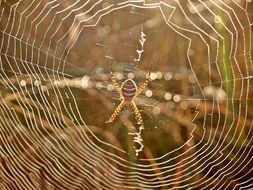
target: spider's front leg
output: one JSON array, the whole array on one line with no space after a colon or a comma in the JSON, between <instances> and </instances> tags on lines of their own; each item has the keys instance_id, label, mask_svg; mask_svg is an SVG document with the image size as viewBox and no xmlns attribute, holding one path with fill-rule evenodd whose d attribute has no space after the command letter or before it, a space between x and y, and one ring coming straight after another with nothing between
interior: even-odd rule
<instances>
[{"instance_id":1,"label":"spider's front leg","mask_svg":"<svg viewBox=\"0 0 253 190\"><path fill-rule=\"evenodd\" d=\"M110 75L112 83L114 86L114 87L119 94L121 94L121 89L115 78L114 74L111 72Z\"/></svg>"},{"instance_id":2,"label":"spider's front leg","mask_svg":"<svg viewBox=\"0 0 253 190\"><path fill-rule=\"evenodd\" d=\"M144 122L143 124L143 120L141 114L134 101L132 101L131 104L132 107L135 115L135 117L138 122L138 124L142 125L143 127Z\"/></svg>"},{"instance_id":3,"label":"spider's front leg","mask_svg":"<svg viewBox=\"0 0 253 190\"><path fill-rule=\"evenodd\" d=\"M144 91L147 86L149 82L149 78L147 79L146 79L144 83L137 89L135 96L136 97L142 93L143 91L143 89Z\"/></svg>"},{"instance_id":4,"label":"spider's front leg","mask_svg":"<svg viewBox=\"0 0 253 190\"><path fill-rule=\"evenodd\" d=\"M118 114L119 114L125 103L123 99L121 102L115 110L108 121L105 122L108 123L109 123L114 121Z\"/></svg>"}]
</instances>

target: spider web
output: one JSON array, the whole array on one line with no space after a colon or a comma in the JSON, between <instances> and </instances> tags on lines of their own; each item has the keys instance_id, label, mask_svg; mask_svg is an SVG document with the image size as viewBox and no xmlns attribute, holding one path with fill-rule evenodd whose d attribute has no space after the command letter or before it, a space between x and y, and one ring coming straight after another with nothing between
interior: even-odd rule
<instances>
[{"instance_id":1,"label":"spider web","mask_svg":"<svg viewBox=\"0 0 253 190\"><path fill-rule=\"evenodd\" d=\"M0 65L0 89L1 163L0 181L1 189L232 189L252 189L252 101L252 26L252 1L220 1L216 0L204 1L123 1L55 1L29 0L17 1L0 1ZM122 110L115 121L111 125L104 124L121 100L113 87L109 74L112 69L119 84L123 83L125 79L132 78L139 87L144 81L150 68L150 82L147 88L135 101L144 121L143 129L138 125L131 109L127 108Z\"/></svg>"}]
</instances>

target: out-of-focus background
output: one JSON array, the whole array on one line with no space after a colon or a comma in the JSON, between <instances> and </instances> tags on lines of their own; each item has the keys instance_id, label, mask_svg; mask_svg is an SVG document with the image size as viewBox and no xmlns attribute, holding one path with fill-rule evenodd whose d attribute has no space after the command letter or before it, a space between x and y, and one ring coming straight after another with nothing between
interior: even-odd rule
<instances>
[{"instance_id":1,"label":"out-of-focus background","mask_svg":"<svg viewBox=\"0 0 253 190\"><path fill-rule=\"evenodd\" d=\"M1 0L0 5L0 157L1 158L0 181L1 189L58 189L249 189L253 188L252 171L252 140L253 96L252 85L253 75L252 52L252 16L253 4L251 0L221 1L216 0L208 1L117 1L109 0L105 1L27 0ZM111 71L120 87L126 79L132 79L139 88L148 77L149 82L145 90L133 100L136 104L144 122L143 127L138 123L131 107L124 107L113 122L106 123L122 100L110 77Z\"/></svg>"}]
</instances>

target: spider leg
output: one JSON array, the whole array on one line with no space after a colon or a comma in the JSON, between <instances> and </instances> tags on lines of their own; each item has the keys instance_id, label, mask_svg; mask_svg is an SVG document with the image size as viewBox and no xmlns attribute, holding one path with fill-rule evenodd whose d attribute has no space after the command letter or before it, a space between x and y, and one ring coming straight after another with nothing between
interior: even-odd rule
<instances>
[{"instance_id":1,"label":"spider leg","mask_svg":"<svg viewBox=\"0 0 253 190\"><path fill-rule=\"evenodd\" d=\"M115 110L108 121L105 122L108 123L109 123L114 121L118 114L119 114L125 103L123 99L121 102Z\"/></svg>"},{"instance_id":2,"label":"spider leg","mask_svg":"<svg viewBox=\"0 0 253 190\"><path fill-rule=\"evenodd\" d=\"M147 79L146 79L144 83L137 89L135 96L136 97L142 93L143 91L143 89L144 91L149 82L149 78Z\"/></svg>"},{"instance_id":3,"label":"spider leg","mask_svg":"<svg viewBox=\"0 0 253 190\"><path fill-rule=\"evenodd\" d=\"M141 114L134 101L132 101L131 104L132 107L135 115L135 117L138 122L138 124L142 125L143 127L144 122L143 124L143 120Z\"/></svg>"},{"instance_id":4,"label":"spider leg","mask_svg":"<svg viewBox=\"0 0 253 190\"><path fill-rule=\"evenodd\" d=\"M121 89L115 78L114 74L111 72L110 75L112 83L114 87L117 91L120 95L121 93Z\"/></svg>"}]
</instances>

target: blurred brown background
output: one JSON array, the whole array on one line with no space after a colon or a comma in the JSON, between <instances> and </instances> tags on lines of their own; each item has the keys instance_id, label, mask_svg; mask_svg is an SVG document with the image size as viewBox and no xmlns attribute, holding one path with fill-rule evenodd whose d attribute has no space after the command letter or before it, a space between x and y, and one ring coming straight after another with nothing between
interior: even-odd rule
<instances>
[{"instance_id":1,"label":"blurred brown background","mask_svg":"<svg viewBox=\"0 0 253 190\"><path fill-rule=\"evenodd\" d=\"M75 1L1 1L0 37L1 41L0 68L0 111L1 163L0 182L2 189L165 189L240 189L252 189L252 96L252 1L175 1L167 2L145 1ZM111 70L120 85L130 76L139 87L145 80L147 75L151 71L148 87L134 100L144 120L144 129L141 134L143 149L136 157L136 150L141 147L130 133L139 132L139 126L130 108L124 108L113 123L105 123L120 102L120 95L114 90L110 77ZM143 47L139 40L144 38L145 42ZM138 54L137 50L142 49L144 53Z\"/></svg>"}]
</instances>

